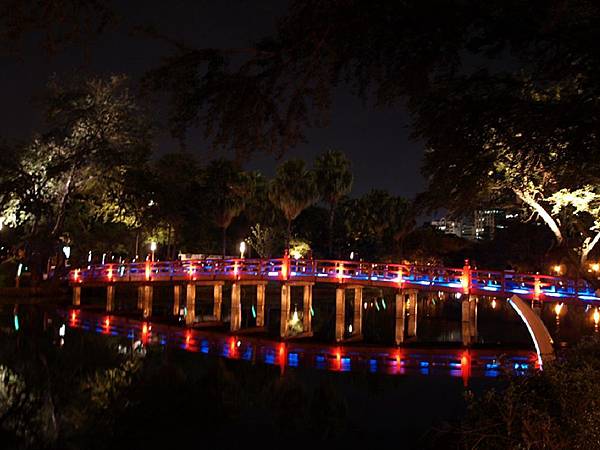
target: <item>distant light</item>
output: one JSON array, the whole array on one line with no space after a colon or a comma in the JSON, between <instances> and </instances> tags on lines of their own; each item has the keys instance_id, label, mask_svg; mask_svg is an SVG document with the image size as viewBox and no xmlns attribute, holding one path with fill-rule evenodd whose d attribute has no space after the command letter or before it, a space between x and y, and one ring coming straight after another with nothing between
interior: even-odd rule
<instances>
[{"instance_id":1,"label":"distant light","mask_svg":"<svg viewBox=\"0 0 600 450\"><path fill-rule=\"evenodd\" d=\"M353 331L353 327L351 323L348 328L349 333L352 333Z\"/></svg>"},{"instance_id":2,"label":"distant light","mask_svg":"<svg viewBox=\"0 0 600 450\"><path fill-rule=\"evenodd\" d=\"M592 270L596 272L600 271L600 265L599 263L595 263L591 265Z\"/></svg>"},{"instance_id":3,"label":"distant light","mask_svg":"<svg viewBox=\"0 0 600 450\"><path fill-rule=\"evenodd\" d=\"M155 252L157 248L157 242L153 241L150 244L150 250L153 252Z\"/></svg>"},{"instance_id":4,"label":"distant light","mask_svg":"<svg viewBox=\"0 0 600 450\"><path fill-rule=\"evenodd\" d=\"M17 271L17 277L20 277L22 273L23 268L23 264L21 263L19 263Z\"/></svg>"},{"instance_id":5,"label":"distant light","mask_svg":"<svg viewBox=\"0 0 600 450\"><path fill-rule=\"evenodd\" d=\"M353 260L355 255L353 250L350 254L350 260Z\"/></svg>"},{"instance_id":6,"label":"distant light","mask_svg":"<svg viewBox=\"0 0 600 450\"><path fill-rule=\"evenodd\" d=\"M491 303L492 308L495 309L497 305L497 303L495 299L493 299Z\"/></svg>"},{"instance_id":7,"label":"distant light","mask_svg":"<svg viewBox=\"0 0 600 450\"><path fill-rule=\"evenodd\" d=\"M553 271L558 275L560 275L562 271L561 265L554 265L553 267Z\"/></svg>"},{"instance_id":8,"label":"distant light","mask_svg":"<svg viewBox=\"0 0 600 450\"><path fill-rule=\"evenodd\" d=\"M70 258L71 250L70 246L66 245L67 246L63 246L62 250L64 255L65 255L65 258L68 259Z\"/></svg>"},{"instance_id":9,"label":"distant light","mask_svg":"<svg viewBox=\"0 0 600 450\"><path fill-rule=\"evenodd\" d=\"M239 245L240 257L241 258L243 259L246 251L246 245L245 241L241 241Z\"/></svg>"},{"instance_id":10,"label":"distant light","mask_svg":"<svg viewBox=\"0 0 600 450\"><path fill-rule=\"evenodd\" d=\"M560 314L564 304L562 303L557 303L554 308L556 316L558 317Z\"/></svg>"},{"instance_id":11,"label":"distant light","mask_svg":"<svg viewBox=\"0 0 600 450\"><path fill-rule=\"evenodd\" d=\"M14 326L16 331L20 330L19 329L19 319L17 314L15 314L14 317Z\"/></svg>"},{"instance_id":12,"label":"distant light","mask_svg":"<svg viewBox=\"0 0 600 450\"><path fill-rule=\"evenodd\" d=\"M593 318L595 325L599 325L598 324L600 321L600 312L596 309L593 314Z\"/></svg>"},{"instance_id":13,"label":"distant light","mask_svg":"<svg viewBox=\"0 0 600 450\"><path fill-rule=\"evenodd\" d=\"M59 335L60 337L64 337L66 332L66 327L63 323L59 329Z\"/></svg>"}]
</instances>

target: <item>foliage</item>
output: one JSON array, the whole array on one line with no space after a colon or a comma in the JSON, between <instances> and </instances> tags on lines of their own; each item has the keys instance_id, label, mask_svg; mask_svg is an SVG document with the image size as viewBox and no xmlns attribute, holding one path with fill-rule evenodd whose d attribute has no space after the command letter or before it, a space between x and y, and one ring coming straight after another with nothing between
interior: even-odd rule
<instances>
[{"instance_id":1,"label":"foliage","mask_svg":"<svg viewBox=\"0 0 600 450\"><path fill-rule=\"evenodd\" d=\"M327 203L329 207L329 221L328 225L329 237L329 256L333 257L333 241L335 210L341 199L351 191L353 180L353 175L351 169L351 164L347 157L341 152L336 150L329 150L317 158L314 166L315 176L318 181L317 186L321 200Z\"/></svg>"},{"instance_id":2,"label":"foliage","mask_svg":"<svg viewBox=\"0 0 600 450\"><path fill-rule=\"evenodd\" d=\"M246 240L256 252L260 258L267 258L271 257L276 247L277 237L273 229L269 227L263 227L258 223L250 228L250 236Z\"/></svg>"},{"instance_id":3,"label":"foliage","mask_svg":"<svg viewBox=\"0 0 600 450\"><path fill-rule=\"evenodd\" d=\"M592 339L581 343L569 351L557 362L545 365L544 370L528 377L511 378L506 388L500 391L491 390L479 397L470 397L467 416L459 431L463 448L515 449L520 448L543 449L580 449L597 448L599 443L595 425L600 417L598 409L599 364L600 346L598 339Z\"/></svg>"},{"instance_id":4,"label":"foliage","mask_svg":"<svg viewBox=\"0 0 600 450\"><path fill-rule=\"evenodd\" d=\"M289 160L278 166L275 178L271 180L269 188L269 197L271 201L283 214L287 222L287 240L288 244L291 237L291 222L305 209L316 201L318 195L314 173L306 168L303 160Z\"/></svg>"},{"instance_id":5,"label":"foliage","mask_svg":"<svg viewBox=\"0 0 600 450\"><path fill-rule=\"evenodd\" d=\"M311 250L310 244L305 241L297 239L291 239L289 245L289 255L293 258L297 259L306 258Z\"/></svg>"}]
</instances>

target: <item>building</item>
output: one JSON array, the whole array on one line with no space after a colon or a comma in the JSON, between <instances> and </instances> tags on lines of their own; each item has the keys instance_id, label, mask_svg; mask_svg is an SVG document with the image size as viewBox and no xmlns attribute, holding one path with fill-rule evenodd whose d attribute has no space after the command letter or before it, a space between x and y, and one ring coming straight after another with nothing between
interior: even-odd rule
<instances>
[{"instance_id":1,"label":"building","mask_svg":"<svg viewBox=\"0 0 600 450\"><path fill-rule=\"evenodd\" d=\"M498 229L506 228L506 220L517 218L518 214L514 213L508 213L500 209L483 209L481 210L476 210L471 214L458 219L448 219L444 217L438 220L431 221L431 226L447 234L451 234L469 240L493 240Z\"/></svg>"}]
</instances>

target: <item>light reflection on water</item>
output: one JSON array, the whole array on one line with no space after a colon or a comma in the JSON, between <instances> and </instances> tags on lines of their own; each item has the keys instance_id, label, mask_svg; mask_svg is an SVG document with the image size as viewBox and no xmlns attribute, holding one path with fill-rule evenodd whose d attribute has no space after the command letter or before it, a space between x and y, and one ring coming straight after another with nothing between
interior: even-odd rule
<instances>
[{"instance_id":1,"label":"light reflection on water","mask_svg":"<svg viewBox=\"0 0 600 450\"><path fill-rule=\"evenodd\" d=\"M394 375L417 374L426 376L443 374L453 377L462 377L465 383L472 377L497 377L503 370L515 373L525 373L535 369L536 355L533 351L506 349L422 348L404 347L330 346L312 342L292 341L280 341L244 335L233 336L226 333L182 328L178 326L149 322L83 310L71 310L60 313L70 328L126 338L132 341L138 340L147 345L168 346L209 355L279 366L282 371L289 367L346 372L365 372Z\"/></svg>"}]
</instances>

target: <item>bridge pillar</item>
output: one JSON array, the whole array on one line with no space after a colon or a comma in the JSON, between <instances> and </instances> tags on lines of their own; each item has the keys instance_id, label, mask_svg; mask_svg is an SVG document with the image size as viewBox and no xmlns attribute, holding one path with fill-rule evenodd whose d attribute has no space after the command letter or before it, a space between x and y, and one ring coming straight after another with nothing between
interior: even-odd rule
<instances>
[{"instance_id":1,"label":"bridge pillar","mask_svg":"<svg viewBox=\"0 0 600 450\"><path fill-rule=\"evenodd\" d=\"M72 297L72 302L73 306L75 306L79 307L81 303L81 286L73 286Z\"/></svg>"},{"instance_id":2,"label":"bridge pillar","mask_svg":"<svg viewBox=\"0 0 600 450\"><path fill-rule=\"evenodd\" d=\"M464 346L468 346L474 343L477 338L477 297L470 295L465 295L462 299L461 310L462 308L462 340Z\"/></svg>"},{"instance_id":3,"label":"bridge pillar","mask_svg":"<svg viewBox=\"0 0 600 450\"><path fill-rule=\"evenodd\" d=\"M287 335L287 328L289 317L291 298L291 286L284 283L281 288L281 305L280 328L280 336L284 339Z\"/></svg>"},{"instance_id":4,"label":"bridge pillar","mask_svg":"<svg viewBox=\"0 0 600 450\"><path fill-rule=\"evenodd\" d=\"M335 334L335 338L337 342L342 341L344 337L345 325L345 289L339 286L336 290L336 315Z\"/></svg>"},{"instance_id":5,"label":"bridge pillar","mask_svg":"<svg viewBox=\"0 0 600 450\"><path fill-rule=\"evenodd\" d=\"M173 311L172 311L174 316L178 316L180 312L181 287L181 285L177 284L176 283L173 287L173 294L174 298L173 307Z\"/></svg>"},{"instance_id":6,"label":"bridge pillar","mask_svg":"<svg viewBox=\"0 0 600 450\"><path fill-rule=\"evenodd\" d=\"M144 298L144 287L145 286L141 285L139 286L138 287L138 295L137 308L140 312L143 308Z\"/></svg>"},{"instance_id":7,"label":"bridge pillar","mask_svg":"<svg viewBox=\"0 0 600 450\"><path fill-rule=\"evenodd\" d=\"M401 290L396 293L396 309L395 318L396 322L395 333L395 339L396 345L401 344L404 340L405 319L406 313L406 307L405 296L404 292Z\"/></svg>"},{"instance_id":8,"label":"bridge pillar","mask_svg":"<svg viewBox=\"0 0 600 450\"><path fill-rule=\"evenodd\" d=\"M418 307L417 303L418 297L418 290L408 290L408 318L407 337L417 337L417 321Z\"/></svg>"},{"instance_id":9,"label":"bridge pillar","mask_svg":"<svg viewBox=\"0 0 600 450\"><path fill-rule=\"evenodd\" d=\"M257 304L256 319L256 327L263 327L264 325L265 300L266 294L266 284L258 284L256 287L257 290L256 295Z\"/></svg>"},{"instance_id":10,"label":"bridge pillar","mask_svg":"<svg viewBox=\"0 0 600 450\"><path fill-rule=\"evenodd\" d=\"M312 333L312 318L311 314L312 306L312 285L303 285L303 328L305 333Z\"/></svg>"},{"instance_id":11,"label":"bridge pillar","mask_svg":"<svg viewBox=\"0 0 600 450\"><path fill-rule=\"evenodd\" d=\"M152 314L153 292L153 287L150 285L143 285L143 291L142 314L144 319L149 318Z\"/></svg>"},{"instance_id":12,"label":"bridge pillar","mask_svg":"<svg viewBox=\"0 0 600 450\"><path fill-rule=\"evenodd\" d=\"M186 283L186 314L185 321L188 326L195 324L195 313L196 291L196 285L193 283Z\"/></svg>"},{"instance_id":13,"label":"bridge pillar","mask_svg":"<svg viewBox=\"0 0 600 450\"><path fill-rule=\"evenodd\" d=\"M115 304L114 306L115 300L115 286L113 285L108 285L107 288L106 307L106 311L109 312L113 312L114 310Z\"/></svg>"},{"instance_id":14,"label":"bridge pillar","mask_svg":"<svg viewBox=\"0 0 600 450\"><path fill-rule=\"evenodd\" d=\"M214 302L213 307L213 314L216 321L221 321L222 299L222 290L223 284L220 283L213 286L213 298Z\"/></svg>"},{"instance_id":15,"label":"bridge pillar","mask_svg":"<svg viewBox=\"0 0 600 450\"><path fill-rule=\"evenodd\" d=\"M362 336L362 309L363 289L360 285L354 288L354 296L353 327L352 334L358 336Z\"/></svg>"},{"instance_id":16,"label":"bridge pillar","mask_svg":"<svg viewBox=\"0 0 600 450\"><path fill-rule=\"evenodd\" d=\"M241 328L241 285L238 283L233 283L231 293L231 309L230 329L233 333Z\"/></svg>"}]
</instances>

